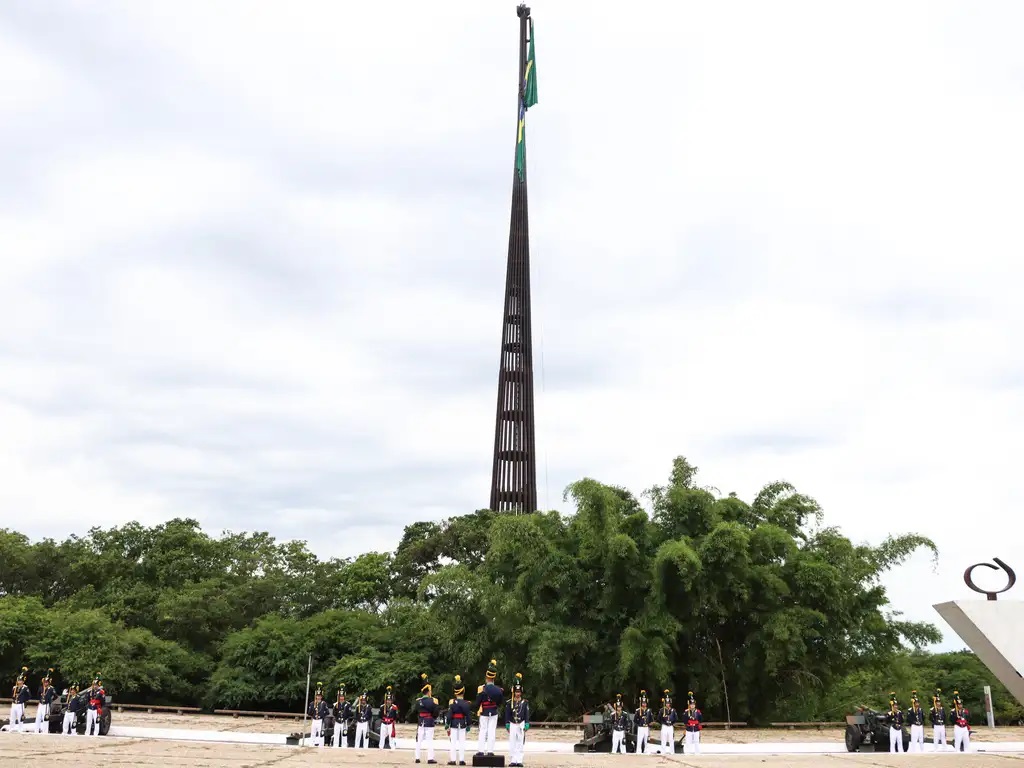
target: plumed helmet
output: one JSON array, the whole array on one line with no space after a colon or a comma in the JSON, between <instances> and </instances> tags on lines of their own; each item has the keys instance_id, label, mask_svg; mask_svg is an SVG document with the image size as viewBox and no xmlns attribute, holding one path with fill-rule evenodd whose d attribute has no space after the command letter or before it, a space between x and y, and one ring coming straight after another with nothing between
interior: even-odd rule
<instances>
[{"instance_id":1,"label":"plumed helmet","mask_svg":"<svg viewBox=\"0 0 1024 768\"><path fill-rule=\"evenodd\" d=\"M621 709L622 705L622 696L621 692L616 694L615 708L617 709Z\"/></svg>"},{"instance_id":2,"label":"plumed helmet","mask_svg":"<svg viewBox=\"0 0 1024 768\"><path fill-rule=\"evenodd\" d=\"M695 706L696 704L694 695L693 691L688 691L688 705L696 707Z\"/></svg>"},{"instance_id":3,"label":"plumed helmet","mask_svg":"<svg viewBox=\"0 0 1024 768\"><path fill-rule=\"evenodd\" d=\"M28 666L23 666L17 678L17 682L23 683L27 681Z\"/></svg>"},{"instance_id":4,"label":"plumed helmet","mask_svg":"<svg viewBox=\"0 0 1024 768\"><path fill-rule=\"evenodd\" d=\"M421 689L421 693L428 695L431 695L432 687L428 680L428 673L422 673L420 677L423 682Z\"/></svg>"},{"instance_id":5,"label":"plumed helmet","mask_svg":"<svg viewBox=\"0 0 1024 768\"><path fill-rule=\"evenodd\" d=\"M639 695L639 702L640 706L646 707L648 701L647 694L646 690L642 689Z\"/></svg>"},{"instance_id":6,"label":"plumed helmet","mask_svg":"<svg viewBox=\"0 0 1024 768\"><path fill-rule=\"evenodd\" d=\"M46 675L42 678L42 682L48 684L52 682L52 675L54 671L54 668L48 668Z\"/></svg>"},{"instance_id":7,"label":"plumed helmet","mask_svg":"<svg viewBox=\"0 0 1024 768\"><path fill-rule=\"evenodd\" d=\"M323 689L324 683L317 681L315 691L315 696L323 697Z\"/></svg>"},{"instance_id":8,"label":"plumed helmet","mask_svg":"<svg viewBox=\"0 0 1024 768\"><path fill-rule=\"evenodd\" d=\"M338 691L338 697L343 699L346 695L346 689L344 684L339 684Z\"/></svg>"},{"instance_id":9,"label":"plumed helmet","mask_svg":"<svg viewBox=\"0 0 1024 768\"><path fill-rule=\"evenodd\" d=\"M497 664L495 659L491 659L487 667L486 673L485 675L488 682L492 682L495 680L497 673Z\"/></svg>"},{"instance_id":10,"label":"plumed helmet","mask_svg":"<svg viewBox=\"0 0 1024 768\"><path fill-rule=\"evenodd\" d=\"M465 691L465 687L463 683L460 675L456 674L454 677L453 689L455 696L461 696Z\"/></svg>"},{"instance_id":11,"label":"plumed helmet","mask_svg":"<svg viewBox=\"0 0 1024 768\"><path fill-rule=\"evenodd\" d=\"M515 675L515 681L512 688L513 693L519 693L521 696L523 693L523 678L521 672L517 672Z\"/></svg>"}]
</instances>

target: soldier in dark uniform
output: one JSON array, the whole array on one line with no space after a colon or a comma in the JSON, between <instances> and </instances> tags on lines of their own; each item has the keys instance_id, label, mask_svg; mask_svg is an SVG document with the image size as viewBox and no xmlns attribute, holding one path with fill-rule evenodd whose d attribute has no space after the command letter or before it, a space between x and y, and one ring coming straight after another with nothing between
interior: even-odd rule
<instances>
[{"instance_id":1,"label":"soldier in dark uniform","mask_svg":"<svg viewBox=\"0 0 1024 768\"><path fill-rule=\"evenodd\" d=\"M49 717L51 706L54 700L59 698L57 691L52 686L52 678L53 668L49 668L46 675L42 678L41 685L38 695L38 702L35 720L35 729L37 733L49 733Z\"/></svg>"},{"instance_id":2,"label":"soldier in dark uniform","mask_svg":"<svg viewBox=\"0 0 1024 768\"><path fill-rule=\"evenodd\" d=\"M21 730L24 718L25 706L30 699L30 693L27 684L27 677L28 667L23 667L17 678L12 690L12 701L10 715L10 730L13 731Z\"/></svg>"},{"instance_id":3,"label":"soldier in dark uniform","mask_svg":"<svg viewBox=\"0 0 1024 768\"><path fill-rule=\"evenodd\" d=\"M674 740L673 736L674 726L678 719L676 711L672 706L672 702L669 689L664 689L662 700L662 706L659 712L658 719L661 727L660 732L660 753L667 751L674 754Z\"/></svg>"},{"instance_id":4,"label":"soldier in dark uniform","mask_svg":"<svg viewBox=\"0 0 1024 768\"><path fill-rule=\"evenodd\" d=\"M356 724L355 742L354 746L357 748L370 748L369 731L373 716L372 708L368 700L368 694L365 690L360 696L355 708L354 717Z\"/></svg>"},{"instance_id":5,"label":"soldier in dark uniform","mask_svg":"<svg viewBox=\"0 0 1024 768\"><path fill-rule=\"evenodd\" d=\"M941 689L937 688L932 701L933 705L930 711L930 721L933 728L933 751L939 751L944 749L946 737L945 730L947 715L941 700Z\"/></svg>"},{"instance_id":6,"label":"soldier in dark uniform","mask_svg":"<svg viewBox=\"0 0 1024 768\"><path fill-rule=\"evenodd\" d=\"M486 683L478 687L478 692L474 707L478 712L480 732L478 739L478 755L488 754L493 756L496 736L496 725L500 707L504 701L504 692L495 682L497 673L496 660L491 659L486 672Z\"/></svg>"},{"instance_id":7,"label":"soldier in dark uniform","mask_svg":"<svg viewBox=\"0 0 1024 768\"><path fill-rule=\"evenodd\" d=\"M634 725L636 729L636 740L635 753L638 754L646 753L648 744L650 727L654 720L653 713L647 708L647 695L646 690L640 690L639 705L634 715Z\"/></svg>"},{"instance_id":8,"label":"soldier in dark uniform","mask_svg":"<svg viewBox=\"0 0 1024 768\"><path fill-rule=\"evenodd\" d=\"M78 697L79 687L77 683L72 683L67 692L67 698L66 709L63 720L62 729L62 735L77 735L76 724L77 726L77 717L81 707L81 702Z\"/></svg>"},{"instance_id":9,"label":"soldier in dark uniform","mask_svg":"<svg viewBox=\"0 0 1024 768\"><path fill-rule=\"evenodd\" d=\"M528 702L523 698L522 673L516 673L512 691L512 700L507 702L504 715L506 729L509 735L510 768L523 767L525 737L526 732L530 727L530 715Z\"/></svg>"},{"instance_id":10,"label":"soldier in dark uniform","mask_svg":"<svg viewBox=\"0 0 1024 768\"><path fill-rule=\"evenodd\" d=\"M381 711L381 723L379 733L379 740L378 744L380 749L385 749L385 744L389 744L391 749L396 749L396 723L399 716L399 711L393 700L392 686L388 685L386 691L384 701Z\"/></svg>"},{"instance_id":11,"label":"soldier in dark uniform","mask_svg":"<svg viewBox=\"0 0 1024 768\"><path fill-rule=\"evenodd\" d=\"M454 677L453 697L450 701L446 718L446 727L450 742L450 759L447 765L455 765L458 758L458 765L465 765L465 742L470 726L471 709L469 704L463 697L465 689L460 675Z\"/></svg>"},{"instance_id":12,"label":"soldier in dark uniform","mask_svg":"<svg viewBox=\"0 0 1024 768\"><path fill-rule=\"evenodd\" d=\"M961 746L964 752L970 751L970 738L969 713L967 709L963 704L958 692L954 689L953 700L954 708L950 715L953 724L954 738L954 750L961 751Z\"/></svg>"},{"instance_id":13,"label":"soldier in dark uniform","mask_svg":"<svg viewBox=\"0 0 1024 768\"><path fill-rule=\"evenodd\" d=\"M688 703L687 708L684 714L684 718L686 725L686 746L692 748L692 754L700 754L700 736L702 729L702 712L696 706L694 695L692 691L688 691Z\"/></svg>"},{"instance_id":14,"label":"soldier in dark uniform","mask_svg":"<svg viewBox=\"0 0 1024 768\"><path fill-rule=\"evenodd\" d=\"M347 748L347 733L349 723L353 716L352 705L346 699L346 691L343 685L339 687L333 713L335 721L334 734L334 748Z\"/></svg>"},{"instance_id":15,"label":"soldier in dark uniform","mask_svg":"<svg viewBox=\"0 0 1024 768\"><path fill-rule=\"evenodd\" d=\"M611 718L612 732L612 753L620 753L624 754L627 752L625 739L626 731L629 721L627 715L623 710L622 697L622 693L617 694Z\"/></svg>"},{"instance_id":16,"label":"soldier in dark uniform","mask_svg":"<svg viewBox=\"0 0 1024 768\"><path fill-rule=\"evenodd\" d=\"M418 722L417 740L415 746L415 762L420 763L421 745L425 745L427 754L427 764L436 764L434 757L434 745L433 741L435 725L439 712L437 699L432 696L432 687L428 680L428 675L424 673L420 676L424 683L421 689L421 697L417 700Z\"/></svg>"},{"instance_id":17,"label":"soldier in dark uniform","mask_svg":"<svg viewBox=\"0 0 1024 768\"><path fill-rule=\"evenodd\" d=\"M924 728L925 714L920 705L916 689L912 693L912 705L906 715L906 723L910 728L910 732L911 740L909 745L908 752L924 752Z\"/></svg>"},{"instance_id":18,"label":"soldier in dark uniform","mask_svg":"<svg viewBox=\"0 0 1024 768\"><path fill-rule=\"evenodd\" d=\"M902 710L899 708L895 693L892 691L890 699L890 752L903 752L903 732L904 716Z\"/></svg>"},{"instance_id":19,"label":"soldier in dark uniform","mask_svg":"<svg viewBox=\"0 0 1024 768\"><path fill-rule=\"evenodd\" d=\"M324 721L329 713L329 708L327 704L323 699L323 683L317 681L314 699L307 707L307 714L311 719L311 742L313 746L324 747Z\"/></svg>"},{"instance_id":20,"label":"soldier in dark uniform","mask_svg":"<svg viewBox=\"0 0 1024 768\"><path fill-rule=\"evenodd\" d=\"M105 698L105 691L102 686L102 679L97 675L94 679L92 685L89 690L89 695L86 714L86 736L99 736L100 726Z\"/></svg>"}]
</instances>

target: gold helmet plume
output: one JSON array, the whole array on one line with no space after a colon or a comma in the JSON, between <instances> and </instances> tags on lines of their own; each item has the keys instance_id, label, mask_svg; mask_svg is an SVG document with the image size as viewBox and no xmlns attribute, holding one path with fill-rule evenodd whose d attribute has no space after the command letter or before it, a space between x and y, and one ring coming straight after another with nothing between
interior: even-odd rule
<instances>
[{"instance_id":1,"label":"gold helmet plume","mask_svg":"<svg viewBox=\"0 0 1024 768\"><path fill-rule=\"evenodd\" d=\"M421 673L421 680L423 680L423 685L421 688L421 693L426 693L424 694L431 695L432 687L428 680L428 673Z\"/></svg>"},{"instance_id":2,"label":"gold helmet plume","mask_svg":"<svg viewBox=\"0 0 1024 768\"><path fill-rule=\"evenodd\" d=\"M454 677L454 682L453 689L455 696L461 696L465 691L465 687L463 683L460 675L456 674Z\"/></svg>"},{"instance_id":3,"label":"gold helmet plume","mask_svg":"<svg viewBox=\"0 0 1024 768\"><path fill-rule=\"evenodd\" d=\"M622 694L617 692L616 696L615 707L621 709L622 705Z\"/></svg>"},{"instance_id":4,"label":"gold helmet plume","mask_svg":"<svg viewBox=\"0 0 1024 768\"><path fill-rule=\"evenodd\" d=\"M485 675L487 682L494 682L497 674L497 664L496 660L492 658L489 662Z\"/></svg>"}]
</instances>

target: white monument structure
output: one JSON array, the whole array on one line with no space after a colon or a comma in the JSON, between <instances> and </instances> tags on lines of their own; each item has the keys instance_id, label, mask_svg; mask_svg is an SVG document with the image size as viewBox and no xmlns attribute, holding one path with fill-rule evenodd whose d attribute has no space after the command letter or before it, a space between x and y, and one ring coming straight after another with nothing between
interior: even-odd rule
<instances>
[{"instance_id":1,"label":"white monument structure","mask_svg":"<svg viewBox=\"0 0 1024 768\"><path fill-rule=\"evenodd\" d=\"M985 600L964 600L941 603L933 606L939 614L1018 701L1024 704L1024 604L1022 600L998 600L997 596L1013 587L1016 580L1015 572L999 558L993 558L993 563L980 563L969 567L963 575L968 588L987 596ZM1005 571L1008 585L997 591L981 589L973 582L972 572L979 567Z\"/></svg>"}]
</instances>

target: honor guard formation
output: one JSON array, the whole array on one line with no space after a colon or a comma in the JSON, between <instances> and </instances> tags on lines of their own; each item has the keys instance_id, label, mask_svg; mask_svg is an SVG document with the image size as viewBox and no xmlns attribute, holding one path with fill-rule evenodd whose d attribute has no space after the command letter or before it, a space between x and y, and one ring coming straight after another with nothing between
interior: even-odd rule
<instances>
[{"instance_id":1,"label":"honor guard formation","mask_svg":"<svg viewBox=\"0 0 1024 768\"><path fill-rule=\"evenodd\" d=\"M927 721L932 727L932 751L937 751L943 748L946 742L946 722L952 723L954 739L953 747L957 751L970 751L970 737L969 712L963 704L958 691L953 692L953 709L948 714L942 703L941 689L936 689L932 697L932 705L926 716L915 689L911 694L911 706L905 712L901 709L895 691L890 694L889 730L890 740L890 751L903 753L904 749L903 728L909 725L910 733L908 752L925 752L924 728Z\"/></svg>"},{"instance_id":2,"label":"honor guard formation","mask_svg":"<svg viewBox=\"0 0 1024 768\"><path fill-rule=\"evenodd\" d=\"M58 716L62 708L63 716L59 732L65 735L78 735L79 717L85 712L85 735L99 736L106 695L101 678L97 675L83 697L77 683L72 683L60 695L52 684L53 668L49 668L45 676L41 678L39 689L35 698L37 703L34 721L30 723L25 722L25 708L32 698L28 682L28 667L23 667L12 689L12 700L8 730L21 732L50 733L51 714Z\"/></svg>"}]
</instances>

